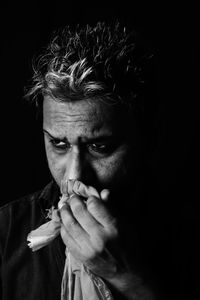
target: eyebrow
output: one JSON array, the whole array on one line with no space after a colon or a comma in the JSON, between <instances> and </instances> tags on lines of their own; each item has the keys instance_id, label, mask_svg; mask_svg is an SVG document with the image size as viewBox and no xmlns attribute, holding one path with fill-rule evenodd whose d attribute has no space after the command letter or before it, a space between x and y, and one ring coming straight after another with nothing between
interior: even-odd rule
<instances>
[{"instance_id":1,"label":"eyebrow","mask_svg":"<svg viewBox=\"0 0 200 300\"><path fill-rule=\"evenodd\" d=\"M43 129L44 134L45 133L51 138L55 140L60 140L65 141L63 140L67 141L67 138L65 137L61 138L63 137L56 137L49 133L47 130Z\"/></svg>"},{"instance_id":2,"label":"eyebrow","mask_svg":"<svg viewBox=\"0 0 200 300\"><path fill-rule=\"evenodd\" d=\"M89 143L96 142L112 140L116 140L116 135L115 137L112 133L110 134L104 134L94 137L89 138L85 138L86 142L91 142ZM51 134L45 129L43 129L44 134L45 133L51 138L55 140L63 141L65 142L69 142L67 138L65 137L56 137Z\"/></svg>"}]
</instances>

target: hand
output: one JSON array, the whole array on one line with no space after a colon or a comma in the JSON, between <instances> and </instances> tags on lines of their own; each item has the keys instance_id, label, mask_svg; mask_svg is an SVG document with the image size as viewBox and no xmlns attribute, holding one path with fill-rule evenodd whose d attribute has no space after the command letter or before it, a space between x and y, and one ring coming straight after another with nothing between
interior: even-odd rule
<instances>
[{"instance_id":1,"label":"hand","mask_svg":"<svg viewBox=\"0 0 200 300\"><path fill-rule=\"evenodd\" d=\"M145 287L141 279L133 273L124 261L123 252L119 246L119 236L115 218L110 214L104 203L108 200L109 194L108 190L103 190L99 196L98 192L92 187L80 186L81 182L76 182L76 187L70 184L68 190L73 186L71 190L72 194L67 201L61 202L60 213L62 223L61 230L61 235L63 240L69 251L75 259L82 263L95 274L103 278L110 286L113 291L119 299L142 300L146 299L150 300L155 299L149 289ZM73 188L79 192L76 194Z\"/></svg>"},{"instance_id":2,"label":"hand","mask_svg":"<svg viewBox=\"0 0 200 300\"><path fill-rule=\"evenodd\" d=\"M113 247L116 243L118 238L118 232L115 219L109 213L101 199L94 196L90 196L85 203L80 196L73 194L65 205L61 207L60 213L62 222L61 233L62 238L67 247L70 252L77 260L81 262L93 272L99 276L106 278L114 277L118 270L117 262L109 250L109 246ZM102 194L106 194L105 189ZM104 201L107 200L104 195ZM108 199L108 192L107 197Z\"/></svg>"}]
</instances>

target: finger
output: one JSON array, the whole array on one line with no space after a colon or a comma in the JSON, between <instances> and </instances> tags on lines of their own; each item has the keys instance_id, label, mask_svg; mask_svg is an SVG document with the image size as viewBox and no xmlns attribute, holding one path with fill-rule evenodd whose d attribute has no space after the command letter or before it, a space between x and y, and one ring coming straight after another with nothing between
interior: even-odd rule
<instances>
[{"instance_id":1,"label":"finger","mask_svg":"<svg viewBox=\"0 0 200 300\"><path fill-rule=\"evenodd\" d=\"M64 225L61 225L61 229L60 231L62 239L64 243L70 251L74 250L75 248L78 249L79 249L79 246L76 240L74 240L74 239L70 234L65 228Z\"/></svg>"},{"instance_id":2,"label":"finger","mask_svg":"<svg viewBox=\"0 0 200 300\"><path fill-rule=\"evenodd\" d=\"M100 224L91 214L88 210L86 205L81 198L76 195L74 195L70 198L69 203L70 207L74 217L78 222L81 226L89 235L95 232L95 231L98 232Z\"/></svg>"},{"instance_id":3,"label":"finger","mask_svg":"<svg viewBox=\"0 0 200 300\"><path fill-rule=\"evenodd\" d=\"M71 179L66 181L62 180L61 185L61 192L67 195L76 194L81 196L87 198L90 196L94 196L98 198L100 198L100 196L98 192L95 188L91 186L87 186L80 181L78 180Z\"/></svg>"},{"instance_id":4,"label":"finger","mask_svg":"<svg viewBox=\"0 0 200 300\"><path fill-rule=\"evenodd\" d=\"M82 240L87 234L85 231L74 217L69 204L67 202L62 208L60 211L61 220L63 225L65 229L71 236L71 237L77 241L80 240Z\"/></svg>"},{"instance_id":5,"label":"finger","mask_svg":"<svg viewBox=\"0 0 200 300\"><path fill-rule=\"evenodd\" d=\"M65 226L62 223L61 228L61 236L65 244L74 257L78 259L79 261L84 260L88 257L93 257L94 253L95 253L94 250L95 250L92 244L92 242L88 234L87 234L83 231L82 230L81 234L76 235L76 232L72 231L72 232L67 230Z\"/></svg>"},{"instance_id":6,"label":"finger","mask_svg":"<svg viewBox=\"0 0 200 300\"><path fill-rule=\"evenodd\" d=\"M110 191L107 189L103 189L100 194L101 198L104 202L107 202L110 194Z\"/></svg>"},{"instance_id":7,"label":"finger","mask_svg":"<svg viewBox=\"0 0 200 300\"><path fill-rule=\"evenodd\" d=\"M89 197L87 201L87 208L90 213L100 224L106 228L115 225L115 221L114 217L110 214L101 200L97 198L92 196L93 197Z\"/></svg>"}]
</instances>

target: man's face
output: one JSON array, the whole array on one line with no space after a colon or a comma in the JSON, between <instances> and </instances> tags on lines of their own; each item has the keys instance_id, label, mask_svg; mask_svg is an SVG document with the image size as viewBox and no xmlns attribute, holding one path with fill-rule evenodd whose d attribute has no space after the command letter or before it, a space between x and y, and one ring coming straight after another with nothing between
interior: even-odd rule
<instances>
[{"instance_id":1,"label":"man's face","mask_svg":"<svg viewBox=\"0 0 200 300\"><path fill-rule=\"evenodd\" d=\"M53 177L60 187L61 180L73 179L77 179L88 185L92 185L99 190L103 188L110 188L123 181L127 174L127 159L129 150L129 146L124 135L128 128L123 128L123 120L119 123L119 113L117 114L112 107L98 100L91 99L71 102L57 102L49 96L44 96L43 113L43 126L46 152L49 168Z\"/></svg>"}]
</instances>

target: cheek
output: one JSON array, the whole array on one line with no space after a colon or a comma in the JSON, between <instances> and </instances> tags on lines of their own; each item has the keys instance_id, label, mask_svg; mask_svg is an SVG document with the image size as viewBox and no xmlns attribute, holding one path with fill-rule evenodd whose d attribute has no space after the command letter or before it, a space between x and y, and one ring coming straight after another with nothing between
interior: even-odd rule
<instances>
[{"instance_id":1,"label":"cheek","mask_svg":"<svg viewBox=\"0 0 200 300\"><path fill-rule=\"evenodd\" d=\"M46 154L49 168L52 175L55 180L60 187L61 178L62 180L64 173L64 170L63 165L56 155L52 152L50 146L46 145L48 146L45 146L46 150Z\"/></svg>"},{"instance_id":2,"label":"cheek","mask_svg":"<svg viewBox=\"0 0 200 300\"><path fill-rule=\"evenodd\" d=\"M121 152L116 154L111 157L100 160L94 163L93 167L95 170L96 175L98 179L99 183L106 185L110 185L115 183L123 178L127 175L127 167L125 162L126 160L126 152Z\"/></svg>"}]
</instances>

